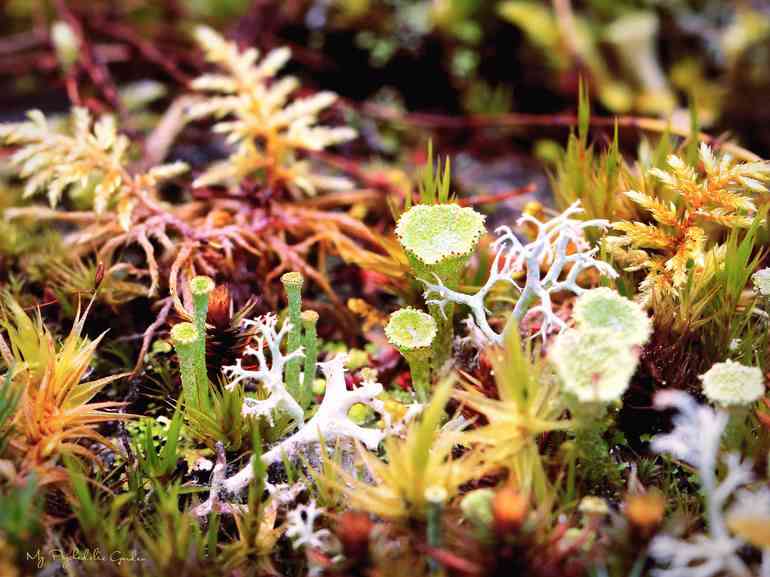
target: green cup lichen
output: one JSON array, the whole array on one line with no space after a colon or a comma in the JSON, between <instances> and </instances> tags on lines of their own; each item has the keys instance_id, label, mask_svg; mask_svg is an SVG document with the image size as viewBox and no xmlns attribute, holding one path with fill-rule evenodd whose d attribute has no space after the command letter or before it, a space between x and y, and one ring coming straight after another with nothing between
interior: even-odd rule
<instances>
[{"instance_id":1,"label":"green cup lichen","mask_svg":"<svg viewBox=\"0 0 770 577\"><path fill-rule=\"evenodd\" d=\"M197 377L199 360L198 351L199 334L194 324L186 321L173 326L170 333L178 358L184 399L189 408L198 408L198 384Z\"/></svg>"},{"instance_id":2,"label":"green cup lichen","mask_svg":"<svg viewBox=\"0 0 770 577\"><path fill-rule=\"evenodd\" d=\"M601 287L585 291L579 296L575 303L573 311L573 317L580 329L610 329L614 331L613 339L619 339L631 345L642 345L647 342L652 331L652 322L642 307L633 301L622 296L618 292L607 287Z\"/></svg>"},{"instance_id":3,"label":"green cup lichen","mask_svg":"<svg viewBox=\"0 0 770 577\"><path fill-rule=\"evenodd\" d=\"M432 316L413 308L403 308L392 314L385 328L385 334L391 344L397 348L406 359L409 364L414 388L419 399L423 402L427 400L430 387L430 364L432 353L432 346L437 335L437 324Z\"/></svg>"},{"instance_id":4,"label":"green cup lichen","mask_svg":"<svg viewBox=\"0 0 770 577\"><path fill-rule=\"evenodd\" d=\"M448 288L456 289L463 270L485 231L484 223L485 216L468 207L463 207L453 204L439 204L437 205L415 205L401 216L396 227L396 235L408 258L413 275L416 279L433 282L437 279ZM438 326L438 332L433 359L434 367L439 368L446 360L451 352L453 304L446 305L443 312L435 305L431 305L429 309Z\"/></svg>"},{"instance_id":5,"label":"green cup lichen","mask_svg":"<svg viewBox=\"0 0 770 577\"><path fill-rule=\"evenodd\" d=\"M206 321L208 312L209 296L215 288L215 283L209 276L196 276L190 282L190 290L192 295L194 308L194 324L199 337L196 343L196 354L198 358L203 360L196 362L196 371L197 388L202 389L208 387L208 376L206 364Z\"/></svg>"},{"instance_id":6,"label":"green cup lichen","mask_svg":"<svg viewBox=\"0 0 770 577\"><path fill-rule=\"evenodd\" d=\"M311 310L301 312L301 320L304 333L302 340L304 349L304 367L302 388L300 398L300 404L305 408L312 398L312 392L316 371L318 352L317 325L319 318L318 312Z\"/></svg>"}]
</instances>

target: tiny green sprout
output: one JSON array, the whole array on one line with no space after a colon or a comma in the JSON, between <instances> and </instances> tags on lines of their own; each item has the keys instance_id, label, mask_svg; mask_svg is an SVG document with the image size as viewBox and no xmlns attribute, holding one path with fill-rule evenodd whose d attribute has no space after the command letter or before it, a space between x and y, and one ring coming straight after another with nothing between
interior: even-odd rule
<instances>
[{"instance_id":1,"label":"tiny green sprout","mask_svg":"<svg viewBox=\"0 0 770 577\"><path fill-rule=\"evenodd\" d=\"M314 395L319 396L323 396L325 392L326 388L326 380L323 378L317 378L313 380L312 387L312 391Z\"/></svg>"},{"instance_id":2,"label":"tiny green sprout","mask_svg":"<svg viewBox=\"0 0 770 577\"><path fill-rule=\"evenodd\" d=\"M700 376L705 396L712 402L723 407L740 406L748 406L758 400L765 393L765 387L762 372L758 367L750 367L731 360L714 364L707 372Z\"/></svg>"},{"instance_id":3,"label":"tiny green sprout","mask_svg":"<svg viewBox=\"0 0 770 577\"><path fill-rule=\"evenodd\" d=\"M170 332L171 338L178 356L184 397L188 407L194 408L198 408L198 399L197 372L196 368L198 357L197 352L197 347L199 335L194 324L187 322L182 322L173 326Z\"/></svg>"},{"instance_id":4,"label":"tiny green sprout","mask_svg":"<svg viewBox=\"0 0 770 577\"><path fill-rule=\"evenodd\" d=\"M752 280L755 291L764 297L770 297L770 268L765 268L755 272L752 276Z\"/></svg>"},{"instance_id":5,"label":"tiny green sprout","mask_svg":"<svg viewBox=\"0 0 770 577\"><path fill-rule=\"evenodd\" d=\"M563 390L577 398L582 403L608 403L619 400L628 387L637 365L638 359L627 342L618 338L616 331L604 328L566 329L556 338L551 348L549 356L562 382Z\"/></svg>"},{"instance_id":6,"label":"tiny green sprout","mask_svg":"<svg viewBox=\"0 0 770 577\"><path fill-rule=\"evenodd\" d=\"M652 329L652 324L649 317L640 305L622 296L617 292L607 287L601 287L586 291L577 298L573 312L573 317L580 329L611 329L615 331L614 339L618 339L630 345L643 345L649 339Z\"/></svg>"},{"instance_id":7,"label":"tiny green sprout","mask_svg":"<svg viewBox=\"0 0 770 577\"><path fill-rule=\"evenodd\" d=\"M396 235L409 260L413 276L421 281L428 282L440 280L443 285L451 289L457 288L462 272L485 230L484 224L485 216L468 207L463 207L453 204L439 204L435 205L415 205L400 217L396 229ZM429 309L438 326L439 336L435 344L434 367L440 368L450 354L453 334L452 321L454 305L450 303L442 309L436 305L430 305Z\"/></svg>"},{"instance_id":8,"label":"tiny green sprout","mask_svg":"<svg viewBox=\"0 0 770 577\"><path fill-rule=\"evenodd\" d=\"M421 402L426 402L430 385L430 369L431 347L437 334L437 326L433 317L419 310L410 307L400 309L392 314L385 328L385 333L388 341L400 351L409 364L414 388Z\"/></svg>"},{"instance_id":9,"label":"tiny green sprout","mask_svg":"<svg viewBox=\"0 0 770 577\"><path fill-rule=\"evenodd\" d=\"M289 321L291 326L287 339L287 355L298 349L302 343L302 326L301 311L302 305L301 292L304 280L302 274L296 271L284 273L281 278L287 296ZM285 374L285 381L287 389L294 398L300 398L299 381L301 358L295 358L286 363Z\"/></svg>"},{"instance_id":10,"label":"tiny green sprout","mask_svg":"<svg viewBox=\"0 0 770 577\"><path fill-rule=\"evenodd\" d=\"M487 488L482 488L467 493L462 499L460 503L460 507L464 517L472 523L478 528L485 529L491 527L494 520L492 505L495 496L495 492L491 489Z\"/></svg>"},{"instance_id":11,"label":"tiny green sprout","mask_svg":"<svg viewBox=\"0 0 770 577\"><path fill-rule=\"evenodd\" d=\"M301 312L301 320L304 331L303 340L303 346L305 355L304 359L303 380L300 398L300 404L305 408L309 403L313 388L316 372L318 352L317 323L319 319L318 312L311 310Z\"/></svg>"}]
</instances>

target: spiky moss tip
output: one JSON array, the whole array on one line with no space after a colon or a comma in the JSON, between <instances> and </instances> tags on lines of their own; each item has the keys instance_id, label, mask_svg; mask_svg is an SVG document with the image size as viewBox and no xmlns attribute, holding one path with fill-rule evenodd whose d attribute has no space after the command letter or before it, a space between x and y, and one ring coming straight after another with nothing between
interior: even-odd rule
<instances>
[{"instance_id":1,"label":"spiky moss tip","mask_svg":"<svg viewBox=\"0 0 770 577\"><path fill-rule=\"evenodd\" d=\"M466 257L472 254L485 230L485 216L468 207L461 207L455 204L442 204L438 205L415 205L401 216L396 227L396 235L404 250L426 266L435 266L449 259Z\"/></svg>"},{"instance_id":2,"label":"spiky moss tip","mask_svg":"<svg viewBox=\"0 0 770 577\"><path fill-rule=\"evenodd\" d=\"M563 390L567 393L573 395L582 403L608 403L619 400L628 387L637 365L638 359L630 345L617 337L615 331L608 329L590 329L568 329L561 333L554 342L549 353L549 357L562 381Z\"/></svg>"},{"instance_id":3,"label":"spiky moss tip","mask_svg":"<svg viewBox=\"0 0 770 577\"><path fill-rule=\"evenodd\" d=\"M652 331L652 322L642 307L633 301L624 297L614 290L607 287L601 287L586 291L577 298L573 311L573 317L580 328L610 329L615 331L617 337L632 345L642 345L647 342Z\"/></svg>"},{"instance_id":4,"label":"spiky moss tip","mask_svg":"<svg viewBox=\"0 0 770 577\"><path fill-rule=\"evenodd\" d=\"M712 402L722 406L744 406L752 404L760 398L765 392L764 380L761 369L745 365L731 360L716 363L705 373L699 377L702 383L705 396Z\"/></svg>"},{"instance_id":5,"label":"spiky moss tip","mask_svg":"<svg viewBox=\"0 0 770 577\"><path fill-rule=\"evenodd\" d=\"M201 275L193 278L190 282L190 289L193 295L202 295L211 293L215 288L215 283L210 277Z\"/></svg>"},{"instance_id":6,"label":"spiky moss tip","mask_svg":"<svg viewBox=\"0 0 770 577\"><path fill-rule=\"evenodd\" d=\"M303 275L299 272L294 271L285 273L280 277L282 282L286 288L301 288L304 280Z\"/></svg>"},{"instance_id":7,"label":"spiky moss tip","mask_svg":"<svg viewBox=\"0 0 770 577\"><path fill-rule=\"evenodd\" d=\"M304 326L312 326L316 324L319 319L319 315L316 311L312 310L306 310L301 312L301 319Z\"/></svg>"},{"instance_id":8,"label":"spiky moss tip","mask_svg":"<svg viewBox=\"0 0 770 577\"><path fill-rule=\"evenodd\" d=\"M194 324L187 322L182 322L173 326L170 332L172 340L176 346L184 346L194 344L198 338L198 332Z\"/></svg>"},{"instance_id":9,"label":"spiky moss tip","mask_svg":"<svg viewBox=\"0 0 770 577\"><path fill-rule=\"evenodd\" d=\"M407 306L391 314L389 321L385 328L385 334L391 344L403 352L409 352L430 347L437 333L437 326L433 316L413 308Z\"/></svg>"}]
</instances>

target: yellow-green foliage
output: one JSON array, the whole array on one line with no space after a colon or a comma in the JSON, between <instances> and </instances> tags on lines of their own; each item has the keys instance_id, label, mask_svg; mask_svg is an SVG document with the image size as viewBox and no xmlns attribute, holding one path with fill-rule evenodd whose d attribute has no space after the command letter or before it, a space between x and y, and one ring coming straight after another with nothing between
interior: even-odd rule
<instances>
[{"instance_id":1,"label":"yellow-green foliage","mask_svg":"<svg viewBox=\"0 0 770 577\"><path fill-rule=\"evenodd\" d=\"M419 422L411 424L404 440L392 435L384 439L385 459L381 459L359 446L359 454L375 484L370 484L337 467L338 476L328 482L338 485L352 507L390 519L421 518L426 514L427 504L424 491L431 486L445 489L449 498L457 494L460 487L473 479L483 476L486 470L483 453L476 450L470 450L458 458L453 458L452 452L457 442L455 435L440 431L439 426L444 414L444 407L452 392L453 381L445 381L436 388Z\"/></svg>"},{"instance_id":2,"label":"yellow-green foliage","mask_svg":"<svg viewBox=\"0 0 770 577\"><path fill-rule=\"evenodd\" d=\"M482 414L486 420L486 424L459 434L464 443L477 443L483 446L487 462L510 471L520 491L534 494L539 501L548 494L550 486L537 443L540 435L549 431L566 430L572 425L569 420L561 418L564 408L559 391L559 384L545 369L541 360L533 360L533 352L529 346L523 348L517 329L506 331L504 346L488 348L486 354L492 366L499 399L489 397L470 382L461 390L454 393L455 398L465 405Z\"/></svg>"},{"instance_id":3,"label":"yellow-green foliage","mask_svg":"<svg viewBox=\"0 0 770 577\"><path fill-rule=\"evenodd\" d=\"M139 199L153 193L160 180L172 177L187 169L183 162L155 167L146 173L132 174L127 169L130 141L118 131L114 117L105 114L95 122L85 108L73 108L71 118L71 132L62 132L49 122L41 111L35 110L28 113L28 122L0 125L0 138L7 144L20 146L11 159L12 164L18 168L20 176L26 180L24 195L31 196L39 192L45 192L52 207L58 204L65 190L70 190L77 196L91 197L95 212L101 214L116 205L118 218L123 228L128 231L131 221L131 214Z\"/></svg>"},{"instance_id":4,"label":"yellow-green foliage","mask_svg":"<svg viewBox=\"0 0 770 577\"><path fill-rule=\"evenodd\" d=\"M13 420L13 432L9 439L9 446L23 474L35 472L41 484L65 482L67 474L58 462L62 455L75 455L95 460L93 452L82 444L83 439L109 445L108 441L96 431L97 425L107 421L125 419L126 415L112 413L105 410L121 407L121 403L109 401L94 403L90 402L107 384L126 375L114 375L87 382L81 382L93 359L97 347L103 335L92 341L81 336L88 309L82 315L78 312L70 332L60 344L43 323L39 313L34 320L9 296L4 295L1 323L8 335L8 345L3 356L10 372L12 385L19 392L20 398Z\"/></svg>"},{"instance_id":5,"label":"yellow-green foliage","mask_svg":"<svg viewBox=\"0 0 770 577\"><path fill-rule=\"evenodd\" d=\"M206 59L221 68L221 73L202 75L193 82L193 88L206 93L207 97L190 108L191 118L213 117L220 119L213 131L226 134L228 144L236 146L233 154L224 161L213 165L194 182L196 186L237 183L248 177L261 175L269 187L285 185L296 193L315 194L318 189L346 188L350 183L343 179L324 176L314 173L309 164L296 158L298 150L318 151L356 137L355 131L347 127L332 128L318 125L318 115L335 102L337 96L330 92L320 92L308 98L289 99L299 86L297 79L289 76L275 79L276 74L290 58L289 48L274 49L258 62L259 52L253 48L243 51L210 28L200 26L195 33L197 42L205 52Z\"/></svg>"},{"instance_id":6,"label":"yellow-green foliage","mask_svg":"<svg viewBox=\"0 0 770 577\"><path fill-rule=\"evenodd\" d=\"M607 245L614 258L628 270L645 270L646 277L639 287L645 295L673 293L687 282L689 267L702 268L706 252L720 236L720 230L749 227L757 210L751 194L766 192L765 182L770 178L770 164L764 162L736 163L727 153L718 159L707 145L702 144L699 150L700 167L693 166L677 155L670 155L667 160L669 171L653 168L647 172L661 182L663 189L660 195L648 190L629 190L625 194L647 213L647 222L633 221L616 222L612 226L623 235L608 238Z\"/></svg>"}]
</instances>

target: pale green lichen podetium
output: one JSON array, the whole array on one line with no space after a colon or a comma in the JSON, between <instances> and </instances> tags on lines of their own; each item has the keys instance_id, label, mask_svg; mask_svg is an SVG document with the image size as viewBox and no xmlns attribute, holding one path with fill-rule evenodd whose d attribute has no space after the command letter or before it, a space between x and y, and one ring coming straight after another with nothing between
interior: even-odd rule
<instances>
[{"instance_id":1,"label":"pale green lichen podetium","mask_svg":"<svg viewBox=\"0 0 770 577\"><path fill-rule=\"evenodd\" d=\"M215 283L209 276L196 276L190 282L190 288L193 300L194 314L194 324L198 335L198 339L196 345L196 378L198 390L202 392L207 390L209 385L206 361L206 323L210 293L215 289ZM201 394L200 401L208 396Z\"/></svg>"},{"instance_id":2,"label":"pale green lichen podetium","mask_svg":"<svg viewBox=\"0 0 770 577\"><path fill-rule=\"evenodd\" d=\"M303 283L303 275L298 272L288 272L281 276L288 302L288 317L291 327L287 339L287 349L285 353L289 354L301 347L302 335L301 309L302 305L301 294ZM288 391L296 400L300 395L299 377L300 373L300 358L295 358L286 363L285 372L285 383Z\"/></svg>"},{"instance_id":3,"label":"pale green lichen podetium","mask_svg":"<svg viewBox=\"0 0 770 577\"><path fill-rule=\"evenodd\" d=\"M199 359L197 347L199 336L194 324L187 322L182 322L173 326L170 332L171 338L177 353L180 370L184 400L188 408L198 408L199 402L197 375L197 367Z\"/></svg>"},{"instance_id":4,"label":"pale green lichen podetium","mask_svg":"<svg viewBox=\"0 0 770 577\"><path fill-rule=\"evenodd\" d=\"M427 503L426 524L426 539L429 546L435 549L439 549L442 544L442 519L444 508L448 495L444 487L434 485L426 488L424 494L425 499ZM435 560L431 559L431 570L433 574L437 574L439 567Z\"/></svg>"},{"instance_id":5,"label":"pale green lichen podetium","mask_svg":"<svg viewBox=\"0 0 770 577\"><path fill-rule=\"evenodd\" d=\"M484 224L485 216L468 207L463 207L453 204L416 205L401 216L396 227L396 235L409 260L413 276L420 281L434 282L438 279L442 284L451 289L457 289L462 273L485 230ZM434 344L433 367L439 370L450 355L453 335L453 320L454 305L448 302L442 311L438 305L429 305L429 311L437 323L438 336Z\"/></svg>"},{"instance_id":6,"label":"pale green lichen podetium","mask_svg":"<svg viewBox=\"0 0 770 577\"><path fill-rule=\"evenodd\" d=\"M391 344L396 347L409 363L413 386L419 400L424 403L428 400L431 383L431 366L432 347L437 335L437 326L433 317L421 311L411 308L402 308L391 315L388 323L385 328L385 334Z\"/></svg>"},{"instance_id":7,"label":"pale green lichen podetium","mask_svg":"<svg viewBox=\"0 0 770 577\"><path fill-rule=\"evenodd\" d=\"M303 407L307 406L312 398L312 392L316 371L318 353L317 324L319 317L317 311L307 310L301 313L302 326L304 330L303 340L304 354L304 360L303 379L300 402Z\"/></svg>"}]
</instances>

